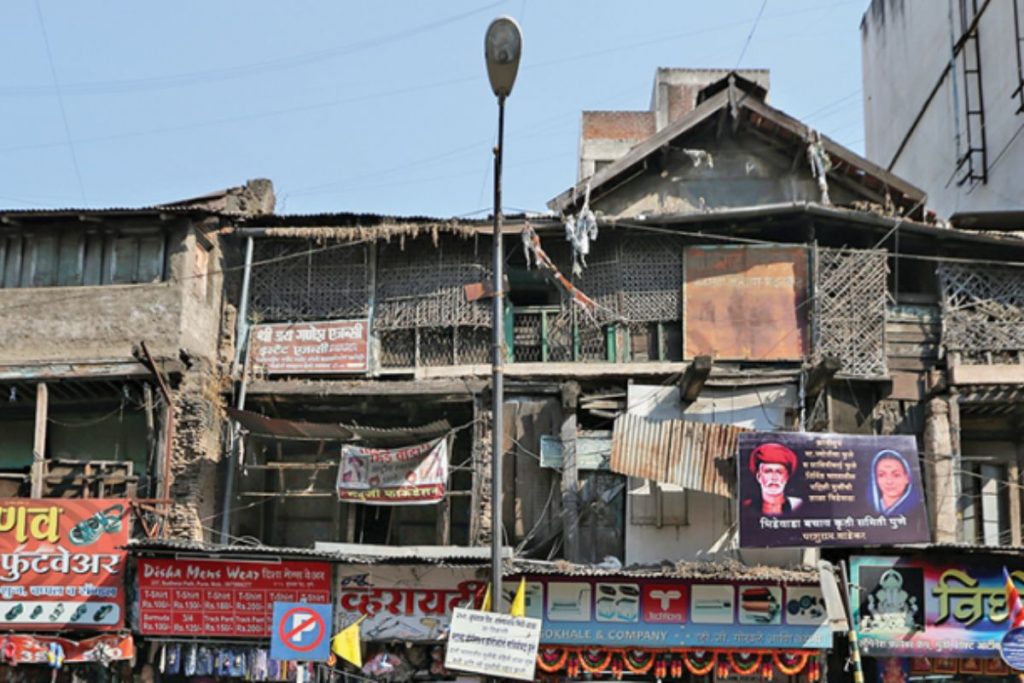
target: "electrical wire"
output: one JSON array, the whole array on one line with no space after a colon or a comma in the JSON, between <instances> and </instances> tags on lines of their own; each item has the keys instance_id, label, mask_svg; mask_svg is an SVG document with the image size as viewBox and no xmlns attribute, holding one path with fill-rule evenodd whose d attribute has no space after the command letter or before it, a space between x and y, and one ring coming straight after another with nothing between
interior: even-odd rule
<instances>
[{"instance_id":1,"label":"electrical wire","mask_svg":"<svg viewBox=\"0 0 1024 683\"><path fill-rule=\"evenodd\" d=\"M56 71L44 17L39 0L35 1L35 6L40 26L51 75L55 89L66 138L66 143L68 148L80 194L84 204L88 204L81 172L71 132L66 109L64 103L64 97Z\"/></svg>"},{"instance_id":2,"label":"electrical wire","mask_svg":"<svg viewBox=\"0 0 1024 683\"><path fill-rule=\"evenodd\" d=\"M353 43L282 57L244 64L169 75L129 79L69 83L64 86L67 95L98 95L166 89L254 76L274 71L290 69L351 55L358 52L379 47L437 29L492 9L502 4L506 0L498 0L461 13L388 34L362 39ZM52 94L53 89L42 86L0 86L0 97L46 95Z\"/></svg>"},{"instance_id":3,"label":"electrical wire","mask_svg":"<svg viewBox=\"0 0 1024 683\"><path fill-rule=\"evenodd\" d=\"M736 62L735 69L738 69L744 57L757 28L767 4L767 0L763 0L760 8L738 58Z\"/></svg>"}]
</instances>

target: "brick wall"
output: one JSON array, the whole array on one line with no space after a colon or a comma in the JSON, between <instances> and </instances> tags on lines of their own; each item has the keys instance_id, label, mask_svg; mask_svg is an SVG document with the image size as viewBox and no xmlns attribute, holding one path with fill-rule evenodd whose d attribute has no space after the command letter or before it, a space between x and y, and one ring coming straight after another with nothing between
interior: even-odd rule
<instances>
[{"instance_id":1,"label":"brick wall","mask_svg":"<svg viewBox=\"0 0 1024 683\"><path fill-rule=\"evenodd\" d=\"M640 141L655 133L655 121L653 113L642 111L585 111L583 115L582 135L584 140L629 140Z\"/></svg>"}]
</instances>

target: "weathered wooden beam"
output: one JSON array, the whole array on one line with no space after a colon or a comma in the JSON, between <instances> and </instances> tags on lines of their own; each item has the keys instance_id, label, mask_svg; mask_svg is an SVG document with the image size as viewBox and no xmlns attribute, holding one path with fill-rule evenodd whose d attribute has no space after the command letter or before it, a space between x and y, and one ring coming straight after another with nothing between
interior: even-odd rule
<instances>
[{"instance_id":1,"label":"weathered wooden beam","mask_svg":"<svg viewBox=\"0 0 1024 683\"><path fill-rule=\"evenodd\" d=\"M950 366L950 384L955 385L992 384L1024 384L1024 366L1016 364L965 365L955 362Z\"/></svg>"},{"instance_id":2,"label":"weathered wooden beam","mask_svg":"<svg viewBox=\"0 0 1024 683\"><path fill-rule=\"evenodd\" d=\"M578 430L576 411L579 399L580 388L578 383L570 381L563 386L562 397L563 420L560 431L560 437L562 445L562 478L561 485L563 516L563 536L564 558L571 562L579 561L579 487L576 451Z\"/></svg>"},{"instance_id":3,"label":"weathered wooden beam","mask_svg":"<svg viewBox=\"0 0 1024 683\"><path fill-rule=\"evenodd\" d=\"M805 392L808 397L814 397L820 394L828 385L837 372L842 368L842 362L838 357L832 356L826 356L809 371L805 387Z\"/></svg>"},{"instance_id":4,"label":"weathered wooden beam","mask_svg":"<svg viewBox=\"0 0 1024 683\"><path fill-rule=\"evenodd\" d=\"M48 387L44 382L36 385L36 408L33 447L33 459L31 469L31 498L41 498L43 494L47 429L48 413Z\"/></svg>"},{"instance_id":5,"label":"weathered wooden beam","mask_svg":"<svg viewBox=\"0 0 1024 683\"><path fill-rule=\"evenodd\" d=\"M292 396L414 396L421 395L441 396L448 395L468 398L483 391L487 385L486 381L474 378L464 379L443 379L408 381L352 380L250 380L247 390L249 396L265 395Z\"/></svg>"},{"instance_id":6,"label":"weathered wooden beam","mask_svg":"<svg viewBox=\"0 0 1024 683\"><path fill-rule=\"evenodd\" d=\"M710 374L713 364L712 357L708 355L696 356L693 361L685 371L680 381L680 400L688 402L695 401L699 395Z\"/></svg>"}]
</instances>

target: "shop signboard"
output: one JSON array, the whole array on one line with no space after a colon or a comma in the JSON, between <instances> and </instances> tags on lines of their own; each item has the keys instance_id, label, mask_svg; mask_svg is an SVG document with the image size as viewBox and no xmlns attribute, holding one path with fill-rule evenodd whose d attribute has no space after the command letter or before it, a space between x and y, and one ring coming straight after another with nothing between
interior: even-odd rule
<instances>
[{"instance_id":1,"label":"shop signboard","mask_svg":"<svg viewBox=\"0 0 1024 683\"><path fill-rule=\"evenodd\" d=\"M448 479L448 440L443 437L431 442L400 448L371 448L348 445L342 446L337 482L338 497L341 501L377 505L399 505L436 503L444 498Z\"/></svg>"},{"instance_id":2,"label":"shop signboard","mask_svg":"<svg viewBox=\"0 0 1024 683\"><path fill-rule=\"evenodd\" d=\"M488 572L487 568L389 565L367 566L337 566L337 612L335 623L348 625L361 615L366 617L361 626L361 638L368 641L400 640L414 642L439 641L447 635L452 611L457 607L472 607L480 600L487 581L478 577Z\"/></svg>"},{"instance_id":3,"label":"shop signboard","mask_svg":"<svg viewBox=\"0 0 1024 683\"><path fill-rule=\"evenodd\" d=\"M0 505L0 627L9 630L15 628L36 631L76 630L87 631L110 631L122 629L124 622L124 575L131 522L129 501L120 499L5 499Z\"/></svg>"},{"instance_id":4,"label":"shop signboard","mask_svg":"<svg viewBox=\"0 0 1024 683\"><path fill-rule=\"evenodd\" d=\"M250 345L250 356L253 369L256 373L275 374L309 374L362 373L368 371L368 355L367 350L368 320L362 319L313 322L301 322L257 325L253 327Z\"/></svg>"},{"instance_id":5,"label":"shop signboard","mask_svg":"<svg viewBox=\"0 0 1024 683\"><path fill-rule=\"evenodd\" d=\"M1000 658L1000 642L1010 627L1004 572L1004 566L1019 588L1024 587L1024 562L1017 557L972 554L961 558L937 556L853 556L850 562L851 586L851 605L862 651L871 656L913 657Z\"/></svg>"},{"instance_id":6,"label":"shop signboard","mask_svg":"<svg viewBox=\"0 0 1024 683\"><path fill-rule=\"evenodd\" d=\"M786 432L754 432L740 434L738 459L740 547L831 547L922 543L930 541L927 511L925 507L916 444L912 436L871 436Z\"/></svg>"},{"instance_id":7,"label":"shop signboard","mask_svg":"<svg viewBox=\"0 0 1024 683\"><path fill-rule=\"evenodd\" d=\"M291 561L244 561L193 559L163 559L139 558L137 566L140 634L152 636L222 637L267 638L271 635L273 603L278 602L329 603L331 598L331 565L327 563Z\"/></svg>"},{"instance_id":8,"label":"shop signboard","mask_svg":"<svg viewBox=\"0 0 1024 683\"><path fill-rule=\"evenodd\" d=\"M445 669L472 672L494 677L533 681L542 623L539 619L512 616L507 614L460 608L453 610L446 650Z\"/></svg>"},{"instance_id":9,"label":"shop signboard","mask_svg":"<svg viewBox=\"0 0 1024 683\"><path fill-rule=\"evenodd\" d=\"M543 619L542 644L610 646L787 649L812 649L830 647L832 640L820 587L815 584L780 584L761 581L701 581L663 577L570 577L526 576L526 616Z\"/></svg>"},{"instance_id":10,"label":"shop signboard","mask_svg":"<svg viewBox=\"0 0 1024 683\"><path fill-rule=\"evenodd\" d=\"M821 590L817 584L781 584L760 580L738 581L702 581L664 577L611 576L607 577L526 576L525 616L543 620L540 642L546 644L623 647L647 647L670 646L708 648L815 649L830 647L832 640ZM338 567L338 624L347 624L366 614L361 631L364 640L435 641L447 635L452 612L456 607L477 607L487 584L487 568L421 566ZM501 611L507 613L519 578L508 578Z\"/></svg>"},{"instance_id":11,"label":"shop signboard","mask_svg":"<svg viewBox=\"0 0 1024 683\"><path fill-rule=\"evenodd\" d=\"M5 661L14 665L27 664L49 664L51 655L56 652L62 653L64 664L93 662L103 664L121 660L130 660L135 658L135 647L133 637L129 634L118 634L110 633L82 640L74 640L62 637L52 637L18 634L10 634L0 637L0 651L4 652Z\"/></svg>"}]
</instances>

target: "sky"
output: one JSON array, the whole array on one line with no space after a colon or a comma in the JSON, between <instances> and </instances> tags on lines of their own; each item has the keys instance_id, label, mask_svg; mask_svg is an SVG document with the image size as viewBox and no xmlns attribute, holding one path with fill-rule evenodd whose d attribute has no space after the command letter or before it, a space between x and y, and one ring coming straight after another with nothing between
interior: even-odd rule
<instances>
[{"instance_id":1,"label":"sky","mask_svg":"<svg viewBox=\"0 0 1024 683\"><path fill-rule=\"evenodd\" d=\"M278 213L297 214L347 212L452 217L487 216L492 202L492 150L497 134L497 105L486 76L482 44L487 24L502 13L515 17L522 26L524 47L520 72L506 108L503 207L508 212L545 212L547 201L576 182L579 126L582 110L648 109L657 67L771 69L770 103L862 154L864 140L859 25L869 0L457 0L236 2L195 0L155 3L133 1L7 0L0 4L1 45L0 208L87 208L144 206L198 196L265 176L275 183Z\"/></svg>"}]
</instances>

